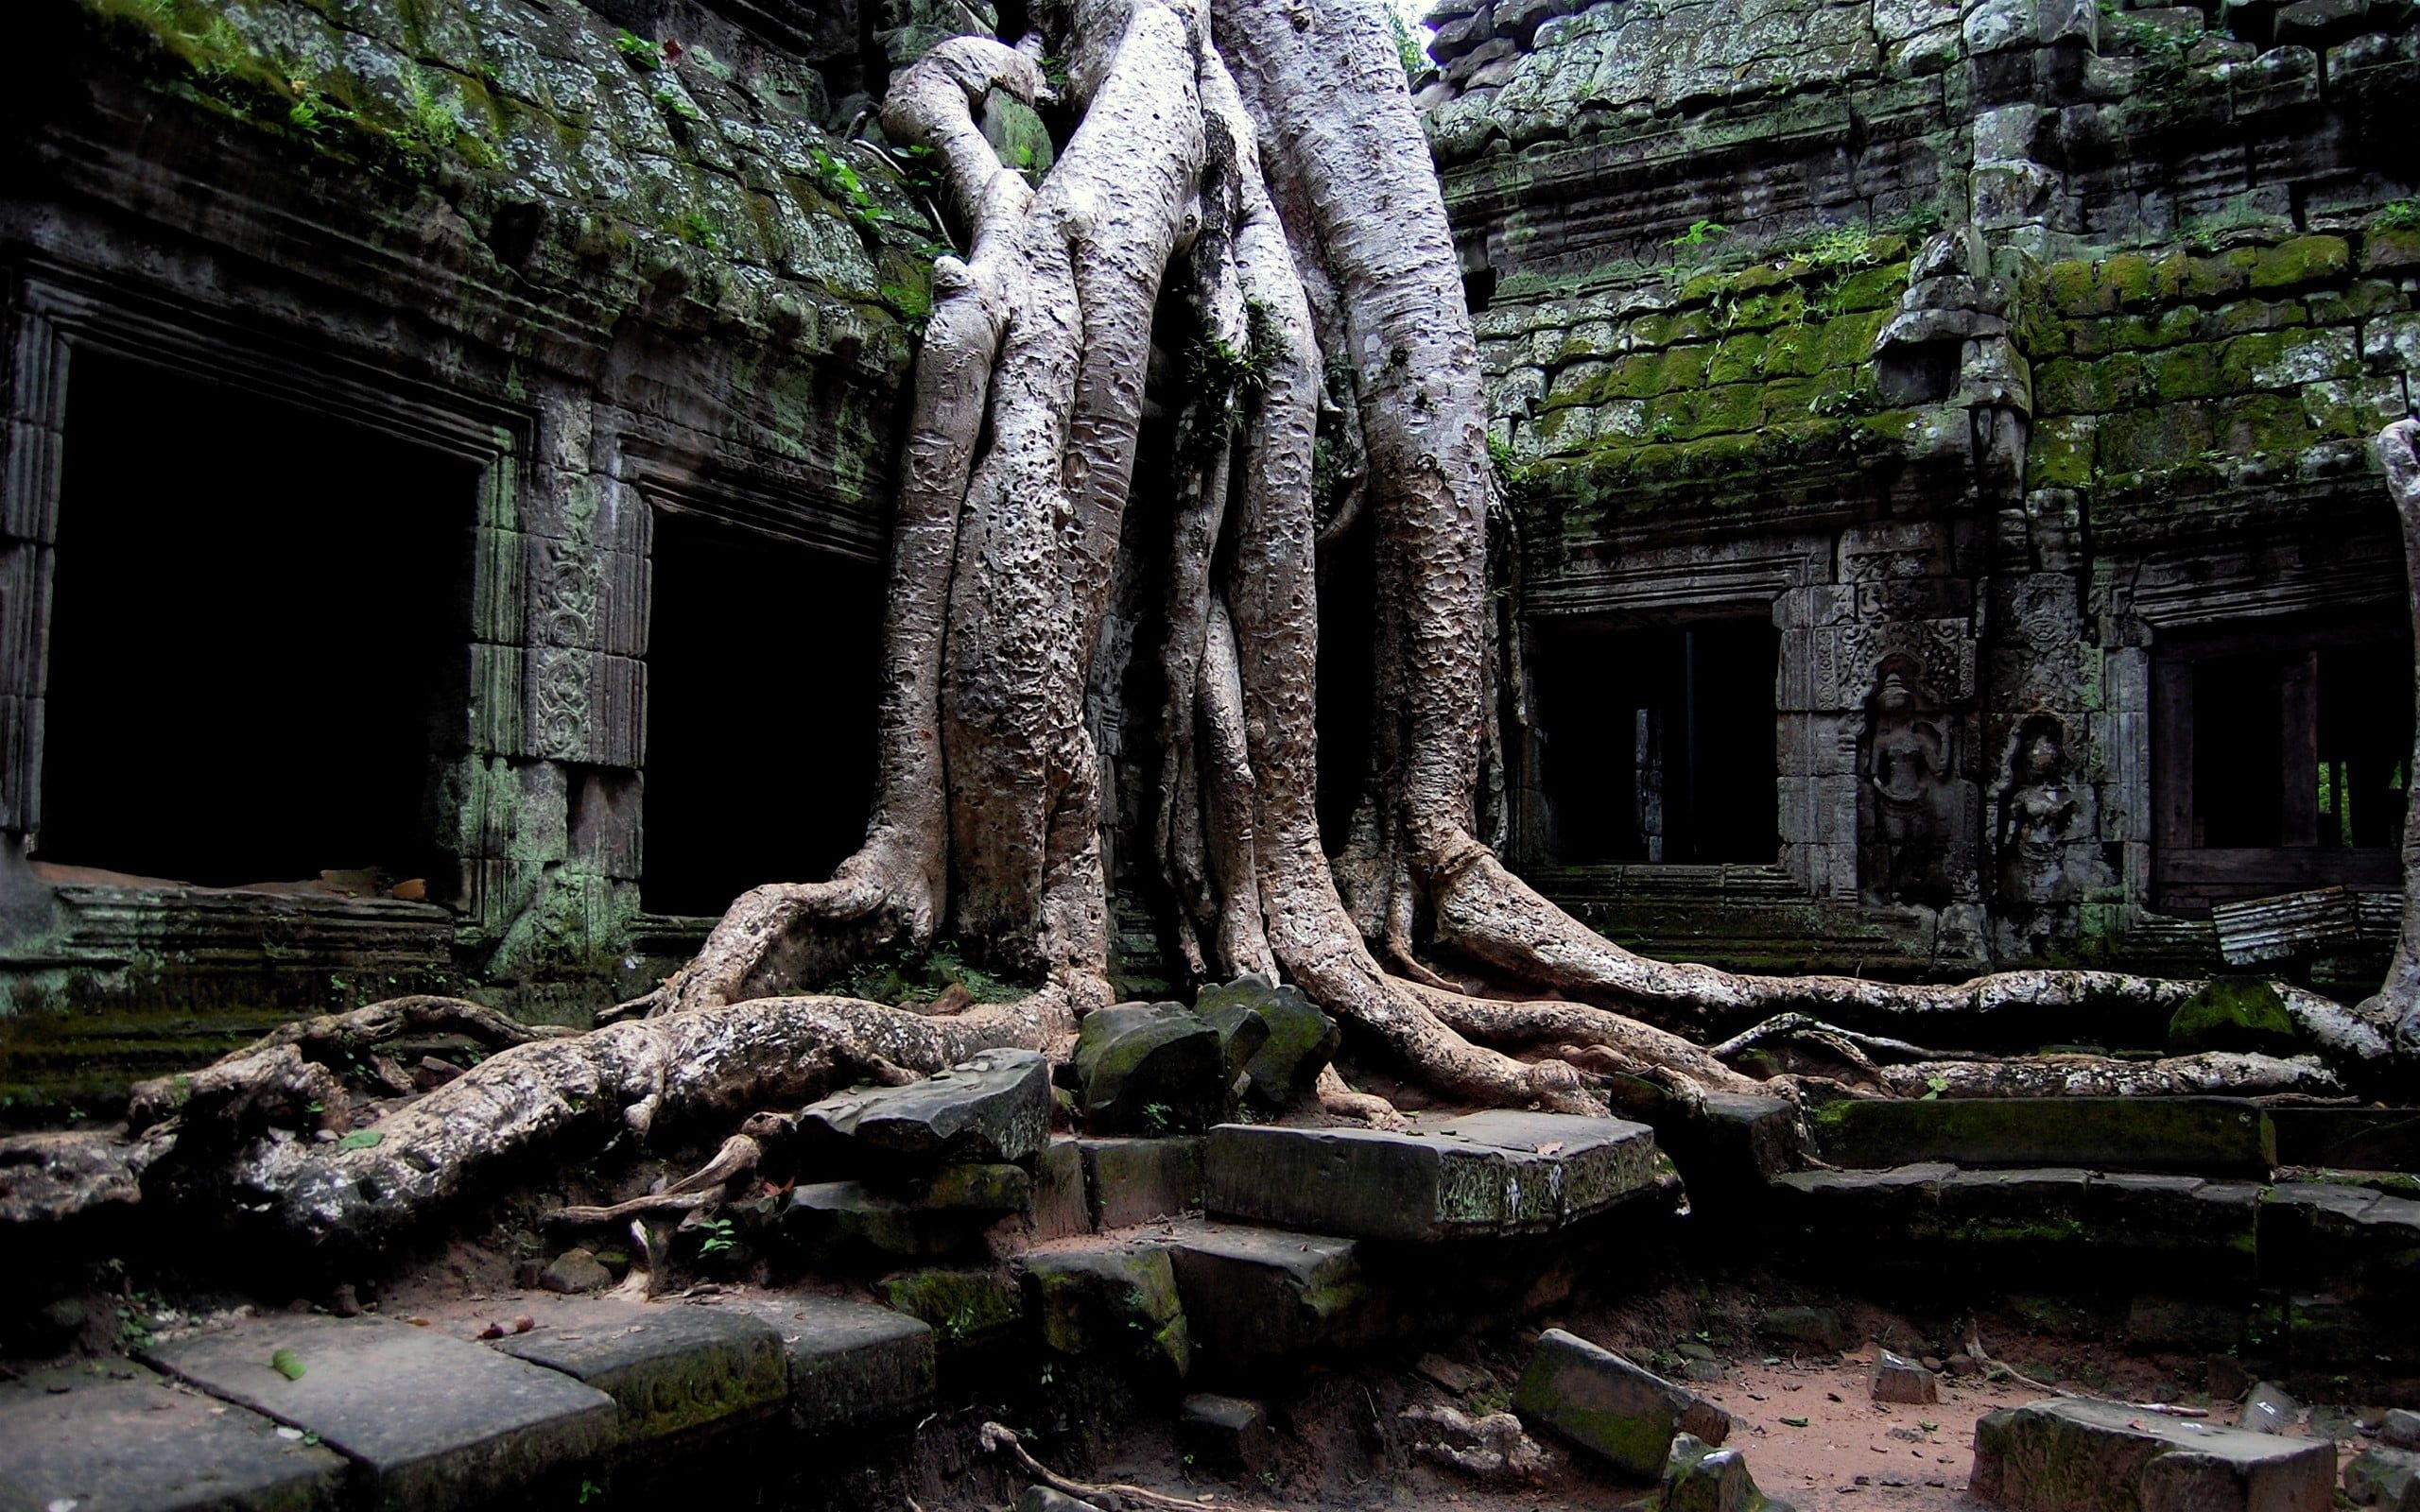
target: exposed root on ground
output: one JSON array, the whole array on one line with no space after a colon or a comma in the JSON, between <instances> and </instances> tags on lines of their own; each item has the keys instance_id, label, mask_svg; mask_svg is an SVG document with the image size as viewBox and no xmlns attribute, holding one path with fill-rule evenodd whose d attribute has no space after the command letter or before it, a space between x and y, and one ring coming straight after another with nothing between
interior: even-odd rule
<instances>
[{"instance_id":1,"label":"exposed root on ground","mask_svg":"<svg viewBox=\"0 0 2420 1512\"><path fill-rule=\"evenodd\" d=\"M1030 1454L1015 1432L994 1421L986 1421L977 1432L984 1448L1010 1456L1030 1478L1067 1495L1097 1503L1106 1501L1130 1506L1160 1508L1164 1512L1201 1512L1201 1503L1163 1493L1127 1483L1087 1483L1055 1473ZM1245 1503L1243 1512L1267 1512Z\"/></svg>"}]
</instances>

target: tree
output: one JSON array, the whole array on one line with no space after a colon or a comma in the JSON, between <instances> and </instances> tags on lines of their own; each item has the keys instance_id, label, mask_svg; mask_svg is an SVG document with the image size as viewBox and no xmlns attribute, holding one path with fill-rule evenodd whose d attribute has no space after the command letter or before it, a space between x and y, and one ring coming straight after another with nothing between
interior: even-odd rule
<instances>
[{"instance_id":1,"label":"tree","mask_svg":"<svg viewBox=\"0 0 2420 1512\"><path fill-rule=\"evenodd\" d=\"M256 1137L262 1123L344 1106L312 1046L372 1031L359 1015L305 1023L195 1077L146 1088L114 1154L53 1142L54 1199L64 1206L167 1155L229 1150L241 1194L306 1233L367 1240L413 1221L469 1182L580 1127L736 1116L813 1095L842 1076L926 1074L990 1044L1056 1049L1110 993L1099 757L1085 714L1130 499L1163 285L1188 315L1171 551L1146 596L1164 685L1162 796L1150 833L1200 973L1281 972L1414 1075L1462 1100L1591 1112L1643 1083L1678 1096L1766 1087L1728 1062L1760 1041L1798 1036L1861 1076L1864 1091L2189 1091L2333 1086L2317 1063L2217 1054L2151 1063L1942 1057L1907 1041L2029 1043L2022 1022L2044 1009L2121 1005L2165 1014L2197 986L2099 971L2013 971L1948 987L1751 976L1641 959L1595 935L1516 879L1474 834L1490 718L1488 518L1495 502L1477 352L1443 202L1384 14L1367 0L1072 0L1019 48L974 36L945 41L896 78L881 116L892 143L928 149L942 168L943 212L964 251L939 259L901 472L890 583L877 796L865 845L827 881L762 887L736 901L696 958L628 1019L583 1036L546 1038L429 999L364 1011L466 1026L510 1047L451 1085L336 1143ZM1315 507L1315 450L1322 427L1358 469L1340 508L1371 521L1379 594L1373 756L1349 847L1331 859L1319 835L1314 716L1319 552L1342 533ZM946 932L1036 989L1020 1001L932 1017L811 991L869 952ZM991 91L1046 101L1045 45L1056 48L1078 126L1040 186L1002 165L975 122ZM2377 1059L2387 1044L2370 1020L2288 988L2289 1011L2346 1065ZM1321 1097L1336 1112L1384 1122L1392 1110L1327 1074ZM717 1182L752 1158L743 1134L705 1174Z\"/></svg>"}]
</instances>

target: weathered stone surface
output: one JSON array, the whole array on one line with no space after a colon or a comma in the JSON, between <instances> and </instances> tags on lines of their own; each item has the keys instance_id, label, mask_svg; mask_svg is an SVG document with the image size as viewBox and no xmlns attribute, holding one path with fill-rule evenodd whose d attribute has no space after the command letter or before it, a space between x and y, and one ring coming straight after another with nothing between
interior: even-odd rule
<instances>
[{"instance_id":1,"label":"weathered stone surface","mask_svg":"<svg viewBox=\"0 0 2420 1512\"><path fill-rule=\"evenodd\" d=\"M2324 1512L2332 1503L2335 1460L2332 1444L2246 1432L2136 1412L2118 1403L2059 1399L1989 1414L1977 1423L1971 1493L1980 1502L2038 1512Z\"/></svg>"},{"instance_id":2,"label":"weathered stone surface","mask_svg":"<svg viewBox=\"0 0 2420 1512\"><path fill-rule=\"evenodd\" d=\"M967 1061L910 1085L844 1092L810 1105L802 1115L802 1127L823 1135L817 1143L838 1157L876 1165L934 1167L945 1162L1024 1163L1038 1156L1047 1139L1051 1103L1048 1062L1036 1052L1010 1049L981 1051Z\"/></svg>"},{"instance_id":3,"label":"weathered stone surface","mask_svg":"<svg viewBox=\"0 0 2420 1512\"><path fill-rule=\"evenodd\" d=\"M1131 1004L1098 1009L1083 1019L1073 1057L1080 1103L1088 1127L1102 1134L1163 1135L1201 1130L1223 1115L1230 1086L1219 1032L1192 1011L1175 1004Z\"/></svg>"},{"instance_id":4,"label":"weathered stone surface","mask_svg":"<svg viewBox=\"0 0 2420 1512\"><path fill-rule=\"evenodd\" d=\"M2420 1109L2356 1108L2280 1108L2268 1111L2276 1131L2277 1160L2284 1164L2361 1170L2407 1172L2420 1170Z\"/></svg>"},{"instance_id":5,"label":"weathered stone surface","mask_svg":"<svg viewBox=\"0 0 2420 1512\"><path fill-rule=\"evenodd\" d=\"M1623 1473L1649 1480L1664 1472L1675 1432L1685 1432L1717 1446L1729 1435L1729 1416L1685 1390L1574 1334L1555 1328L1544 1332L1514 1394L1513 1409L1527 1426L1542 1427L1606 1459Z\"/></svg>"},{"instance_id":6,"label":"weathered stone surface","mask_svg":"<svg viewBox=\"0 0 2420 1512\"><path fill-rule=\"evenodd\" d=\"M1415 1241L1551 1229L1652 1186L1659 1161L1651 1132L1642 1125L1565 1115L1491 1112L1462 1117L1418 1135L1353 1128L1303 1128L1229 1125L1212 1130L1207 1152L1206 1204L1216 1214L1365 1238Z\"/></svg>"},{"instance_id":7,"label":"weathered stone surface","mask_svg":"<svg viewBox=\"0 0 2420 1512\"><path fill-rule=\"evenodd\" d=\"M784 1232L814 1247L862 1245L890 1255L917 1258L944 1255L978 1245L985 1231L1005 1215L1027 1211L1033 1202L1033 1178L1020 1166L1004 1164L945 1165L929 1177L904 1183L876 1185L856 1180L803 1184L793 1189L783 1213Z\"/></svg>"},{"instance_id":8,"label":"weathered stone surface","mask_svg":"<svg viewBox=\"0 0 2420 1512\"><path fill-rule=\"evenodd\" d=\"M811 1436L885 1428L922 1414L930 1405L935 1386L935 1332L928 1324L882 1306L819 1296L797 1295L784 1297L717 1297L713 1305L763 1321L780 1337L787 1362L790 1419L794 1430Z\"/></svg>"},{"instance_id":9,"label":"weathered stone surface","mask_svg":"<svg viewBox=\"0 0 2420 1512\"><path fill-rule=\"evenodd\" d=\"M2343 1466L2342 1482L2345 1498L2357 1506L2377 1506L2391 1512L2420 1512L2420 1455L2404 1449L2372 1446Z\"/></svg>"},{"instance_id":10,"label":"weathered stone surface","mask_svg":"<svg viewBox=\"0 0 2420 1512\"><path fill-rule=\"evenodd\" d=\"M1037 1160L1034 1175L1035 1189L1031 1216L1031 1235L1038 1243L1090 1232L1095 1226L1088 1192L1088 1179L1080 1148L1075 1139L1055 1135Z\"/></svg>"},{"instance_id":11,"label":"weathered stone surface","mask_svg":"<svg viewBox=\"0 0 2420 1512\"><path fill-rule=\"evenodd\" d=\"M1207 1393L1197 1393L1186 1396L1181 1406L1177 1430L1181 1446L1199 1464L1218 1473L1255 1477L1276 1466L1277 1436L1264 1406L1256 1400Z\"/></svg>"},{"instance_id":12,"label":"weathered stone surface","mask_svg":"<svg viewBox=\"0 0 2420 1512\"><path fill-rule=\"evenodd\" d=\"M599 1300L555 1310L531 1332L508 1336L492 1344L499 1351L571 1377L610 1395L620 1409L614 1441L626 1445L771 1414L786 1403L789 1373L782 1338L769 1324L744 1314L710 1308L666 1304L642 1305Z\"/></svg>"},{"instance_id":13,"label":"weathered stone surface","mask_svg":"<svg viewBox=\"0 0 2420 1512\"><path fill-rule=\"evenodd\" d=\"M2382 1194L2362 1188L2324 1183L2281 1183L2268 1191L2257 1214L2259 1263L2263 1282L2309 1291L2389 1284L2420 1264L2420 1201Z\"/></svg>"},{"instance_id":14,"label":"weathered stone surface","mask_svg":"<svg viewBox=\"0 0 2420 1512\"><path fill-rule=\"evenodd\" d=\"M2393 1408L2386 1413L2378 1433L2379 1441L2388 1447L2406 1450L2420 1450L2420 1412L2400 1408Z\"/></svg>"},{"instance_id":15,"label":"weathered stone surface","mask_svg":"<svg viewBox=\"0 0 2420 1512\"><path fill-rule=\"evenodd\" d=\"M1795 1305L1769 1309L1758 1319L1757 1333L1770 1343L1815 1349L1836 1354L1848 1348L1848 1330L1839 1314L1829 1308Z\"/></svg>"},{"instance_id":16,"label":"weathered stone surface","mask_svg":"<svg viewBox=\"0 0 2420 1512\"><path fill-rule=\"evenodd\" d=\"M275 1422L239 1407L217 1406L209 1397L179 1388L151 1370L122 1364L97 1371L61 1368L0 1384L0 1507L11 1512L40 1512L60 1506L149 1512L209 1508L232 1512L311 1512L338 1506L345 1487L347 1463L329 1449L280 1436Z\"/></svg>"},{"instance_id":17,"label":"weathered stone surface","mask_svg":"<svg viewBox=\"0 0 2420 1512\"><path fill-rule=\"evenodd\" d=\"M576 1247L552 1260L540 1274L540 1284L548 1291L568 1295L595 1291L613 1284L612 1272L598 1261L593 1252L583 1247Z\"/></svg>"},{"instance_id":18,"label":"weathered stone surface","mask_svg":"<svg viewBox=\"0 0 2420 1512\"><path fill-rule=\"evenodd\" d=\"M1016 1332L1028 1319L1023 1292L1015 1277L1001 1269L940 1267L900 1273L884 1279L880 1288L885 1300L893 1308L929 1325L941 1349L966 1349L998 1343Z\"/></svg>"},{"instance_id":19,"label":"weathered stone surface","mask_svg":"<svg viewBox=\"0 0 2420 1512\"><path fill-rule=\"evenodd\" d=\"M1934 1372L1888 1349L1879 1349L1869 1376L1870 1395L1875 1401L1912 1404L1935 1403L1940 1400L1939 1380Z\"/></svg>"},{"instance_id":20,"label":"weathered stone surface","mask_svg":"<svg viewBox=\"0 0 2420 1512\"><path fill-rule=\"evenodd\" d=\"M2209 1097L2096 1098L2015 1099L1865 1099L1836 1102L1817 1109L1811 1118L1821 1156L1831 1164L1859 1167L1894 1167L1937 1160L1964 1167L2062 1166L2265 1177L2274 1162L2274 1136L2260 1108L2248 1100Z\"/></svg>"},{"instance_id":21,"label":"weathered stone surface","mask_svg":"<svg viewBox=\"0 0 2420 1512\"><path fill-rule=\"evenodd\" d=\"M1168 1251L1158 1245L1127 1245L1094 1242L1029 1252L1018 1261L1046 1345L1063 1354L1101 1357L1184 1376L1191 1366L1191 1342Z\"/></svg>"},{"instance_id":22,"label":"weathered stone surface","mask_svg":"<svg viewBox=\"0 0 2420 1512\"><path fill-rule=\"evenodd\" d=\"M1194 1347L1224 1368L1297 1354L1321 1345L1353 1337L1367 1292L1353 1240L1192 1221L1176 1225L1167 1242Z\"/></svg>"},{"instance_id":23,"label":"weathered stone surface","mask_svg":"<svg viewBox=\"0 0 2420 1512\"><path fill-rule=\"evenodd\" d=\"M149 1363L212 1394L312 1434L354 1461L382 1505L434 1507L475 1505L592 1456L607 1444L619 1412L612 1397L565 1376L428 1330L377 1320L290 1316L247 1323L228 1332L146 1350ZM292 1376L270 1364L279 1350L289 1351L301 1374Z\"/></svg>"},{"instance_id":24,"label":"weathered stone surface","mask_svg":"<svg viewBox=\"0 0 2420 1512\"><path fill-rule=\"evenodd\" d=\"M1095 1503L1071 1496L1044 1485L1034 1484L1028 1486L1014 1504L1016 1512L1102 1512Z\"/></svg>"},{"instance_id":25,"label":"weathered stone surface","mask_svg":"<svg viewBox=\"0 0 2420 1512\"><path fill-rule=\"evenodd\" d=\"M1764 1496L1754 1483L1743 1454L1737 1449L1715 1449L1691 1434L1683 1433L1672 1439L1661 1486L1660 1512L1791 1512L1788 1504Z\"/></svg>"},{"instance_id":26,"label":"weathered stone surface","mask_svg":"<svg viewBox=\"0 0 2420 1512\"><path fill-rule=\"evenodd\" d=\"M1197 997L1196 1011L1219 1031L1233 1063L1247 1079L1248 1094L1264 1106L1282 1109L1308 1099L1321 1070L1332 1059L1341 1041L1341 1027L1296 988L1249 973L1231 983L1203 988Z\"/></svg>"},{"instance_id":27,"label":"weathered stone surface","mask_svg":"<svg viewBox=\"0 0 2420 1512\"><path fill-rule=\"evenodd\" d=\"M2293 1426L2302 1413L2301 1404L2279 1385L2266 1381L2256 1383L2244 1400L2238 1425L2247 1431L2267 1434L2283 1434Z\"/></svg>"},{"instance_id":28,"label":"weathered stone surface","mask_svg":"<svg viewBox=\"0 0 2420 1512\"><path fill-rule=\"evenodd\" d=\"M2261 979L2221 978L2210 982L2179 1005L2169 1025L2169 1047L2175 1055L2223 1050L2291 1055L2299 1048L2299 1036L2274 987Z\"/></svg>"},{"instance_id":29,"label":"weathered stone surface","mask_svg":"<svg viewBox=\"0 0 2420 1512\"><path fill-rule=\"evenodd\" d=\"M1203 1140L1196 1136L1154 1139L1087 1139L1080 1142L1087 1182L1099 1228L1123 1228L1200 1209L1203 1199Z\"/></svg>"}]
</instances>

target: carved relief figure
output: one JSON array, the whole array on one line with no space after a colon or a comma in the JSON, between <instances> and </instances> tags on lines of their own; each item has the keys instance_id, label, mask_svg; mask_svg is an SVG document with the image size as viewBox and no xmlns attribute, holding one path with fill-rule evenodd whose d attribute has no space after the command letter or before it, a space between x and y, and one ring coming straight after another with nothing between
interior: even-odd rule
<instances>
[{"instance_id":1,"label":"carved relief figure","mask_svg":"<svg viewBox=\"0 0 2420 1512\"><path fill-rule=\"evenodd\" d=\"M1881 662L1868 705L1865 731L1859 743L1860 811L1859 885L1869 902L1916 902L1937 907L1949 901L1951 880L1946 852L1958 816L1951 733L1947 721L1920 682L1917 666L1910 657L1893 656Z\"/></svg>"},{"instance_id":2,"label":"carved relief figure","mask_svg":"<svg viewBox=\"0 0 2420 1512\"><path fill-rule=\"evenodd\" d=\"M1998 859L1998 901L2003 911L2016 915L2073 900L2077 888L2066 866L2066 849L2080 814L2080 799L2070 783L2063 726L2054 716L2031 715L2019 726L1997 806L1995 851Z\"/></svg>"}]
</instances>

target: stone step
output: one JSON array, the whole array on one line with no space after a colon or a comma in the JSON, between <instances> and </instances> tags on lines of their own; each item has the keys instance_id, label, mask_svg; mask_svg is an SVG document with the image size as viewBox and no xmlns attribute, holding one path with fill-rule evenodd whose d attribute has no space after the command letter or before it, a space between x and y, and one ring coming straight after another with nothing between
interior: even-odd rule
<instances>
[{"instance_id":1,"label":"stone step","mask_svg":"<svg viewBox=\"0 0 2420 1512\"><path fill-rule=\"evenodd\" d=\"M607 1394L620 1409L608 1448L620 1449L657 1442L691 1430L728 1427L774 1417L789 1396L789 1368L783 1338L769 1324L742 1313L709 1307L659 1305L583 1298L545 1309L542 1323L530 1332L493 1341L497 1351L570 1377Z\"/></svg>"},{"instance_id":2,"label":"stone step","mask_svg":"<svg viewBox=\"0 0 2420 1512\"><path fill-rule=\"evenodd\" d=\"M2420 1174L2420 1108L2273 1108L2268 1113L2276 1130L2277 1160L2287 1165Z\"/></svg>"},{"instance_id":3,"label":"stone step","mask_svg":"<svg viewBox=\"0 0 2420 1512\"><path fill-rule=\"evenodd\" d=\"M614 1398L566 1375L429 1330L375 1319L280 1316L144 1351L146 1362L218 1398L302 1431L352 1461L369 1505L449 1509L485 1504L596 1458L608 1447L620 1415Z\"/></svg>"},{"instance_id":4,"label":"stone step","mask_svg":"<svg viewBox=\"0 0 2420 1512\"><path fill-rule=\"evenodd\" d=\"M32 1511L60 1506L148 1512L204 1506L225 1512L302 1512L338 1505L349 1478L346 1458L262 1415L177 1387L168 1378L136 1365L117 1361L96 1371L60 1367L0 1385L0 1507Z\"/></svg>"},{"instance_id":5,"label":"stone step","mask_svg":"<svg viewBox=\"0 0 2420 1512\"><path fill-rule=\"evenodd\" d=\"M1413 1243L1549 1231L1605 1210L1625 1198L1649 1191L1668 1169L1647 1126L1623 1120L1493 1110L1468 1115L1416 1132L1396 1133L1365 1128L1222 1125L1210 1131L1205 1159L1205 1206L1213 1215L1347 1237Z\"/></svg>"},{"instance_id":6,"label":"stone step","mask_svg":"<svg viewBox=\"0 0 2420 1512\"><path fill-rule=\"evenodd\" d=\"M2090 1097L1838 1101L1812 1109L1808 1120L1820 1157L1834 1167L1886 1168L1945 1160L1967 1168L2074 1166L2095 1169L2265 1177L2277 1161L2276 1134L2265 1110L2250 1100L2199 1096L2152 1098Z\"/></svg>"},{"instance_id":7,"label":"stone step","mask_svg":"<svg viewBox=\"0 0 2420 1512\"><path fill-rule=\"evenodd\" d=\"M2333 1505L2337 1456L2333 1443L2255 1433L2147 1413L2115 1402L2057 1399L1989 1414L1977 1423L1970 1493L1980 1503L2035 1512L2325 1512Z\"/></svg>"},{"instance_id":8,"label":"stone step","mask_svg":"<svg viewBox=\"0 0 2420 1512\"><path fill-rule=\"evenodd\" d=\"M937 1380L934 1331L924 1322L874 1304L806 1294L779 1297L720 1297L711 1299L712 1309L750 1317L769 1327L781 1342L786 1359L789 1417L793 1430L809 1436L882 1431L912 1420L931 1407Z\"/></svg>"},{"instance_id":9,"label":"stone step","mask_svg":"<svg viewBox=\"0 0 2420 1512\"><path fill-rule=\"evenodd\" d=\"M1353 1342L1366 1325L1369 1292L1354 1240L1194 1220L1172 1225L1165 1239L1193 1347L1199 1354L1224 1369L1298 1355L1322 1346Z\"/></svg>"}]
</instances>

